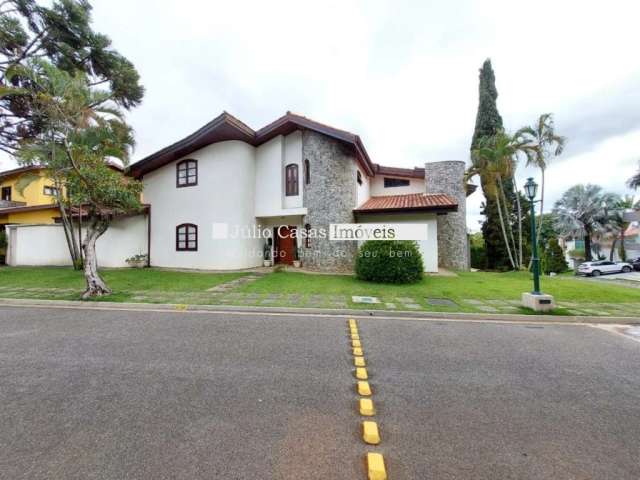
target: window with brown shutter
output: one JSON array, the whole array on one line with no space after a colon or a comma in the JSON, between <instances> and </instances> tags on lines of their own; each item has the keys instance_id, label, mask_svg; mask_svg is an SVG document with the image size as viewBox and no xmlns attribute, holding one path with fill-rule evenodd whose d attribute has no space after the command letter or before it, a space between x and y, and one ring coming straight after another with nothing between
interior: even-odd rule
<instances>
[{"instance_id":1,"label":"window with brown shutter","mask_svg":"<svg viewBox=\"0 0 640 480\"><path fill-rule=\"evenodd\" d=\"M288 164L285 169L286 185L286 196L298 196L298 164Z\"/></svg>"}]
</instances>

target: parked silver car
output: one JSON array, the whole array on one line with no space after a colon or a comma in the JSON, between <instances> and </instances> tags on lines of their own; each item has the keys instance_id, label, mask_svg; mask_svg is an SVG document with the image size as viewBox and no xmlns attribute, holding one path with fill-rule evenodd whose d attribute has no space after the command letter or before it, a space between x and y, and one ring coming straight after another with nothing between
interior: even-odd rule
<instances>
[{"instance_id":1,"label":"parked silver car","mask_svg":"<svg viewBox=\"0 0 640 480\"><path fill-rule=\"evenodd\" d=\"M594 276L598 276L602 274L615 273L627 273L632 271L634 267L630 264L625 262L601 261L595 261L593 262L585 262L579 265L578 270L578 275Z\"/></svg>"}]
</instances>

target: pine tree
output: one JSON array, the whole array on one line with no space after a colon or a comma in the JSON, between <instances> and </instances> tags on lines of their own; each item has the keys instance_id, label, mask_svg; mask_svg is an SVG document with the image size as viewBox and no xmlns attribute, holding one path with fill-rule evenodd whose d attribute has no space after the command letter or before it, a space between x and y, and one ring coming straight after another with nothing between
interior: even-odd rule
<instances>
[{"instance_id":1,"label":"pine tree","mask_svg":"<svg viewBox=\"0 0 640 480\"><path fill-rule=\"evenodd\" d=\"M479 102L474 133L471 146L472 150L477 147L480 139L495 136L503 127L503 121L498 111L496 102L498 94L495 84L495 76L490 59L486 59L480 71L479 78ZM487 269L506 269L510 268L506 246L501 231L497 203L486 195L487 185L487 179L481 176L480 180L482 189L485 194L485 201L481 212L485 217L482 227L482 231L485 242L487 265ZM506 179L504 183L505 192L513 192L513 186L510 179Z\"/></svg>"},{"instance_id":2,"label":"pine tree","mask_svg":"<svg viewBox=\"0 0 640 480\"><path fill-rule=\"evenodd\" d=\"M557 237L552 237L549 241L544 251L543 262L543 269L546 274L553 272L560 273L567 271L568 267L563 250L560 246Z\"/></svg>"}]
</instances>

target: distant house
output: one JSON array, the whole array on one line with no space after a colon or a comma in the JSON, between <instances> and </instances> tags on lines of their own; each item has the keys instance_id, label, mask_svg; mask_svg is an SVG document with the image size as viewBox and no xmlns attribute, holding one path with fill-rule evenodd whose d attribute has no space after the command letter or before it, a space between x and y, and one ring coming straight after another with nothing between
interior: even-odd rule
<instances>
[{"instance_id":1,"label":"distant house","mask_svg":"<svg viewBox=\"0 0 640 480\"><path fill-rule=\"evenodd\" d=\"M55 219L59 214L55 198L56 188L53 181L47 176L44 169L38 166L28 166L0 172L0 229L9 224L25 224L29 223L47 224L54 223Z\"/></svg>"}]
</instances>

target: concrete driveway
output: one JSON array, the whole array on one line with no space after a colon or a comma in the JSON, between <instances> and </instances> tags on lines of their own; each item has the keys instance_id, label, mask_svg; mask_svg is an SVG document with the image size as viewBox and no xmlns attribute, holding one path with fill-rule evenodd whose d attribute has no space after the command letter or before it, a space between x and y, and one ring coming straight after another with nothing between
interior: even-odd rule
<instances>
[{"instance_id":1,"label":"concrete driveway","mask_svg":"<svg viewBox=\"0 0 640 480\"><path fill-rule=\"evenodd\" d=\"M378 447L367 447L361 440L354 379L345 319L307 316L100 311L0 307L0 479L366 479L364 456L368 450L384 453L390 479L640 479L640 368L640 343L593 327L363 319L359 323L382 440Z\"/></svg>"}]
</instances>

